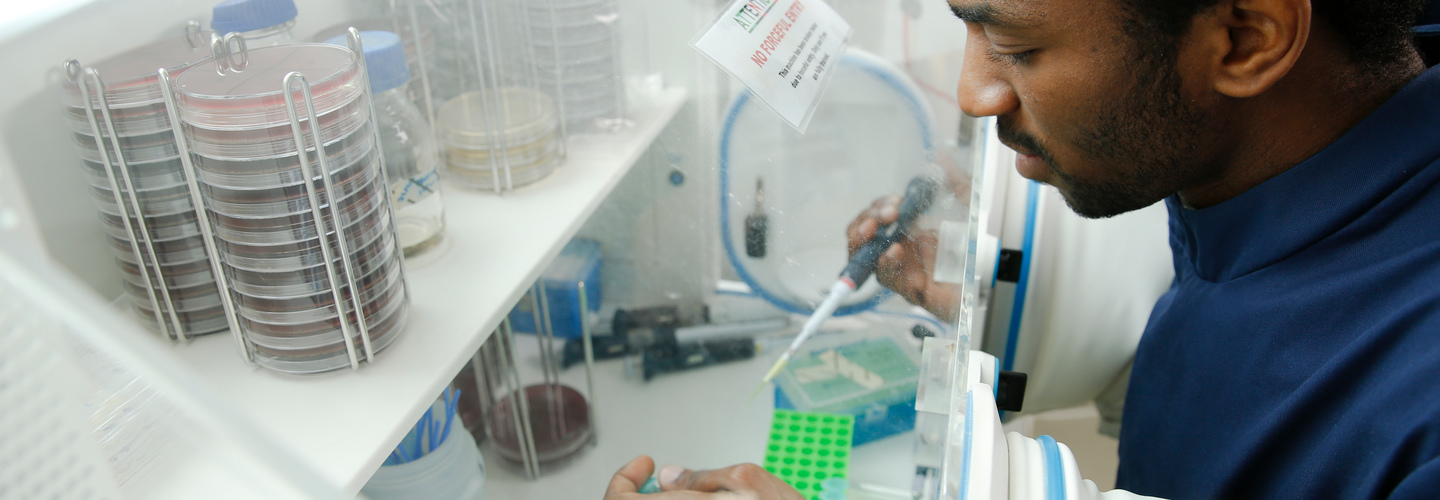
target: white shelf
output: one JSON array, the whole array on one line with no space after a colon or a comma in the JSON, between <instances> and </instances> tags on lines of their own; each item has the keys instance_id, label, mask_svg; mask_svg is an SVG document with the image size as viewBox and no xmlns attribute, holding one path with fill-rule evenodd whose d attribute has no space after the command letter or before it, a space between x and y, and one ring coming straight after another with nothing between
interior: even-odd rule
<instances>
[{"instance_id":1,"label":"white shelf","mask_svg":"<svg viewBox=\"0 0 1440 500\"><path fill-rule=\"evenodd\" d=\"M664 89L635 114L635 125L619 133L572 140L567 161L543 181L499 196L472 192L448 185L444 193L447 247L429 263L407 269L412 301L407 330L370 365L312 376L291 376L244 365L229 334L214 334L174 348L175 355L191 366L219 396L247 412L258 427L269 430L324 475L324 479L356 493L414 423L556 255L672 119L687 98L684 89Z\"/></svg>"}]
</instances>

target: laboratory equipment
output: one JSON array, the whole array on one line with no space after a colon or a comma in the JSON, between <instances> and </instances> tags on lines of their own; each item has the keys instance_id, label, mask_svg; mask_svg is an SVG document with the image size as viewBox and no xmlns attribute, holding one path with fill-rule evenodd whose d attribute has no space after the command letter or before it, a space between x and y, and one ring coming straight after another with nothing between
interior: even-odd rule
<instances>
[{"instance_id":1,"label":"laboratory equipment","mask_svg":"<svg viewBox=\"0 0 1440 500\"><path fill-rule=\"evenodd\" d=\"M767 470L792 486L805 498L811 500L820 500L822 491L844 487L831 480L848 478L851 458L853 419L849 416L799 412L787 410L775 410L762 466Z\"/></svg>"},{"instance_id":2,"label":"laboratory equipment","mask_svg":"<svg viewBox=\"0 0 1440 500\"><path fill-rule=\"evenodd\" d=\"M519 87L510 87L494 90L481 90L465 93L445 103L438 113L441 143L446 160L447 174L453 181L472 188L500 190L533 183L549 175L559 163L562 152L560 125L555 104L551 97L535 90Z\"/></svg>"},{"instance_id":3,"label":"laboratory equipment","mask_svg":"<svg viewBox=\"0 0 1440 500\"><path fill-rule=\"evenodd\" d=\"M586 394L560 382L560 364L550 323L540 318L547 291L543 280L537 280L527 292L543 305L532 310L534 324L539 326L535 340L543 381L538 384L526 384L521 380L513 328L508 318L502 322L500 329L474 355L481 404L490 445L506 463L520 467L528 478L533 479L575 459L586 449L595 445L597 439L593 372L594 352L589 320L590 310L586 284L583 280L575 285L579 301L575 306L579 316L585 357Z\"/></svg>"},{"instance_id":4,"label":"laboratory equipment","mask_svg":"<svg viewBox=\"0 0 1440 500\"><path fill-rule=\"evenodd\" d=\"M381 467L374 474L361 490L368 498L375 500L405 500L418 498L456 500L478 500L483 498L485 471L484 462L473 439L458 423L457 407L461 396L457 391L447 388L442 398L438 400L422 415L421 419Z\"/></svg>"},{"instance_id":5,"label":"laboratory equipment","mask_svg":"<svg viewBox=\"0 0 1440 500\"><path fill-rule=\"evenodd\" d=\"M590 318L598 310L603 297L600 272L603 260L600 243L592 240L574 239L568 243L548 266L541 278L546 292L542 295L531 295L529 300L523 300L509 313L509 319L515 331L523 333L536 333L537 329L536 318L547 323L546 328L551 329L556 337L572 340L580 340L582 329L577 285L582 282L595 284L588 288L588 303Z\"/></svg>"},{"instance_id":6,"label":"laboratory equipment","mask_svg":"<svg viewBox=\"0 0 1440 500\"><path fill-rule=\"evenodd\" d=\"M392 182L389 189L395 211L396 229L405 257L412 258L425 253L439 245L444 235L444 218L437 157L432 133L425 118L412 102L407 89L411 76L401 38L394 33L382 31L360 31L374 100L375 121L387 176ZM328 39L326 43L344 46L347 34Z\"/></svg>"},{"instance_id":7,"label":"laboratory equipment","mask_svg":"<svg viewBox=\"0 0 1440 500\"><path fill-rule=\"evenodd\" d=\"M147 323L168 338L179 340L224 329L226 324L218 290L202 244L196 213L190 200L168 114L155 70L162 67L178 73L209 57L208 43L209 33L198 30L198 23L192 23L183 35L177 34L83 68L75 59L66 63L67 76L62 94L66 118L81 158L89 196L99 211L108 248L122 272L128 303Z\"/></svg>"},{"instance_id":8,"label":"laboratory equipment","mask_svg":"<svg viewBox=\"0 0 1440 500\"><path fill-rule=\"evenodd\" d=\"M841 272L839 280L831 287L830 293L805 323L800 333L783 353L763 379L761 385L767 384L775 378L802 344L818 330L819 326L833 314L843 300L866 282L873 273L880 257L895 243L906 236L911 226L919 215L929 209L934 200L937 184L932 180L922 176L911 180L898 209L898 216L895 222L877 228L874 237L857 249Z\"/></svg>"},{"instance_id":9,"label":"laboratory equipment","mask_svg":"<svg viewBox=\"0 0 1440 500\"><path fill-rule=\"evenodd\" d=\"M449 180L462 186L499 193L544 179L565 157L567 132L561 112L564 104L541 90L541 59L532 46L536 33L529 29L533 18L551 19L547 12L532 11L536 4L505 1L453 0L427 1L409 0L403 5L396 5L390 15L409 19L415 33L434 32L434 50L422 74L435 112L433 123Z\"/></svg>"},{"instance_id":10,"label":"laboratory equipment","mask_svg":"<svg viewBox=\"0 0 1440 500\"><path fill-rule=\"evenodd\" d=\"M754 211L745 218L745 241L746 255L752 258L764 258L766 254L766 243L768 236L768 216L765 212L763 178L757 178L754 199Z\"/></svg>"},{"instance_id":11,"label":"laboratory equipment","mask_svg":"<svg viewBox=\"0 0 1440 500\"><path fill-rule=\"evenodd\" d=\"M522 2L529 31L530 51L527 55L534 58L537 71L539 87L557 102L564 125L572 132L614 129L624 124L616 122L623 117L625 93L620 68L620 53L617 23L620 19L617 0L550 0L542 2Z\"/></svg>"},{"instance_id":12,"label":"laboratory equipment","mask_svg":"<svg viewBox=\"0 0 1440 500\"><path fill-rule=\"evenodd\" d=\"M775 407L806 412L852 416L855 422L852 446L859 446L875 440L913 429L915 422L915 398L918 387L918 369L913 349L904 349L891 338L881 336L843 345L819 348L793 359L777 379Z\"/></svg>"},{"instance_id":13,"label":"laboratory equipment","mask_svg":"<svg viewBox=\"0 0 1440 500\"><path fill-rule=\"evenodd\" d=\"M684 342L671 340L656 343L644 348L642 356L642 378L647 381L662 374L693 369L711 365L753 358L756 351L755 339L751 338L739 338Z\"/></svg>"},{"instance_id":14,"label":"laboratory equipment","mask_svg":"<svg viewBox=\"0 0 1440 500\"><path fill-rule=\"evenodd\" d=\"M226 0L214 7L212 13L211 28L221 36L234 32L244 37L248 47L253 48L295 43L293 29L298 12L294 0Z\"/></svg>"},{"instance_id":15,"label":"laboratory equipment","mask_svg":"<svg viewBox=\"0 0 1440 500\"><path fill-rule=\"evenodd\" d=\"M486 438L484 420L485 415L481 402L482 398L479 384L480 374L479 369L472 357L464 366L451 380L450 386L455 388L460 394L457 406L457 412L464 427L472 436L475 443L483 443Z\"/></svg>"},{"instance_id":16,"label":"laboratory equipment","mask_svg":"<svg viewBox=\"0 0 1440 500\"><path fill-rule=\"evenodd\" d=\"M247 50L242 42L234 53L229 36L218 40L214 70L186 72L173 79L175 108L186 170L194 174L190 182L191 197L205 205L203 230L214 234L213 245L227 313L243 357L267 368L294 373L315 373L369 361L398 337L408 316L409 298L389 190L376 146L377 134L363 60L347 48L321 44L295 44ZM355 32L350 46L359 48L360 38Z\"/></svg>"}]
</instances>

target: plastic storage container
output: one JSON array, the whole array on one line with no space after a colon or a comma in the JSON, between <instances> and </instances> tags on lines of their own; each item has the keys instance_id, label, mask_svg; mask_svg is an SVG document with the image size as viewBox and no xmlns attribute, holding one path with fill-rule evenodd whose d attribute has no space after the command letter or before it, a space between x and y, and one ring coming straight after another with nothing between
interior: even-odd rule
<instances>
[{"instance_id":1,"label":"plastic storage container","mask_svg":"<svg viewBox=\"0 0 1440 500\"><path fill-rule=\"evenodd\" d=\"M439 447L412 461L394 465L382 465L360 491L371 500L408 500L413 499L480 500L484 498L485 464L474 439L458 422L453 422L449 434ZM445 418L445 409L438 403L430 409L432 417L441 419Z\"/></svg>"},{"instance_id":2,"label":"plastic storage container","mask_svg":"<svg viewBox=\"0 0 1440 500\"><path fill-rule=\"evenodd\" d=\"M85 81L89 96L84 95L80 81L66 80L62 93L63 113L70 127L92 199L100 214L102 225L125 282L124 290L145 324L176 338L219 331L226 325L215 282L200 235L196 212L189 198L185 177L156 71L161 67L176 75L209 57L208 32L193 32L188 35L177 35L131 50L90 67L105 85L103 104L97 83L92 78ZM92 127L87 101L95 119ZM82 70L75 76L86 78Z\"/></svg>"},{"instance_id":3,"label":"plastic storage container","mask_svg":"<svg viewBox=\"0 0 1440 500\"><path fill-rule=\"evenodd\" d=\"M327 371L350 365L349 339L357 358L363 358L362 332L367 332L375 353L387 347L404 327L409 305L394 220L386 194L365 81L357 56L346 48L323 44L296 44L248 50L243 71L189 71L175 80L177 106L220 257L231 291L241 333L252 346L258 365L295 374ZM318 146L307 114L299 114L305 151L302 159L286 108L282 80L293 71L308 77L322 148ZM306 184L312 188L322 211L318 226ZM320 154L332 175L329 187L322 177ZM298 86L293 90L298 108L305 108ZM331 268L340 284L332 283Z\"/></svg>"},{"instance_id":4,"label":"plastic storage container","mask_svg":"<svg viewBox=\"0 0 1440 500\"><path fill-rule=\"evenodd\" d=\"M916 415L915 405L918 382L918 366L911 354L890 338L881 337L827 349L821 349L793 358L779 377L775 395L775 408L806 412L853 416L855 421L853 444L857 446L881 438L913 429Z\"/></svg>"},{"instance_id":5,"label":"plastic storage container","mask_svg":"<svg viewBox=\"0 0 1440 500\"><path fill-rule=\"evenodd\" d=\"M374 102L375 120L390 186L390 196L396 212L397 231L406 258L418 256L439 245L443 237L444 217L440 189L438 161L431 130L421 112L410 99L408 84L411 77L402 40L397 34L383 31L362 31L361 35ZM344 46L347 38L343 35L329 39L326 43Z\"/></svg>"},{"instance_id":6,"label":"plastic storage container","mask_svg":"<svg viewBox=\"0 0 1440 500\"><path fill-rule=\"evenodd\" d=\"M603 259L601 245L596 240L576 239L569 242L542 275L553 333L556 337L577 339L582 337L582 329L578 283L586 283L587 305L592 313L598 311L602 298L600 272ZM521 300L509 314L512 329L522 333L536 333L535 300Z\"/></svg>"}]
</instances>

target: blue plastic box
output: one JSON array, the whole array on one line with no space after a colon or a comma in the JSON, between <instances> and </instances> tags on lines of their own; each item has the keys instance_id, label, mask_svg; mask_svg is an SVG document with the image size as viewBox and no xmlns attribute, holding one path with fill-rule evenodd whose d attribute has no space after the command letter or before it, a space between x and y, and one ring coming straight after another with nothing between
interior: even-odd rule
<instances>
[{"instance_id":1,"label":"blue plastic box","mask_svg":"<svg viewBox=\"0 0 1440 500\"><path fill-rule=\"evenodd\" d=\"M558 338L580 338L582 334L578 284L583 281L586 286L588 308L593 315L598 310L602 299L600 280L600 272L602 261L601 245L597 241L576 238L570 241L542 275L553 331ZM510 323L514 331L522 333L536 333L534 302L528 299L522 299L509 314Z\"/></svg>"},{"instance_id":2,"label":"blue plastic box","mask_svg":"<svg viewBox=\"0 0 1440 500\"><path fill-rule=\"evenodd\" d=\"M803 354L793 359L777 379L775 394L775 409L854 416L853 445L857 446L892 435L913 430L916 417L915 403L918 384L918 367L913 356L892 339L882 337ZM799 372L825 364L819 354L831 351L883 378L884 382L870 389L844 377L798 377Z\"/></svg>"}]
</instances>

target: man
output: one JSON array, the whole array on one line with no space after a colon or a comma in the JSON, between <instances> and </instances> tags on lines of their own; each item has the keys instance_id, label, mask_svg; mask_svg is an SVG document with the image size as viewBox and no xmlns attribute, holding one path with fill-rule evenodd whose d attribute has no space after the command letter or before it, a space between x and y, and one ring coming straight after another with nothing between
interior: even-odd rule
<instances>
[{"instance_id":1,"label":"man","mask_svg":"<svg viewBox=\"0 0 1440 500\"><path fill-rule=\"evenodd\" d=\"M1408 35L1424 1L1413 0L950 0L969 32L959 97L966 114L998 118L1000 138L1020 154L1016 167L1023 176L1057 187L1073 210L1086 217L1110 217L1164 200L1169 210L1176 280L1156 305L1137 351L1121 432L1119 487L1141 494L1173 498L1434 498L1440 490L1440 222L1440 73L1426 70ZM799 498L775 491L770 479L748 467L706 472L667 469L660 475L666 490L727 491L730 498ZM900 244L882 259L881 281L914 301L946 291L926 278L908 275L919 248ZM607 498L625 498L626 484L653 467L642 456L617 474ZM891 214L881 206L858 219L851 237L862 239ZM676 492L674 498L712 498L697 492Z\"/></svg>"}]
</instances>

